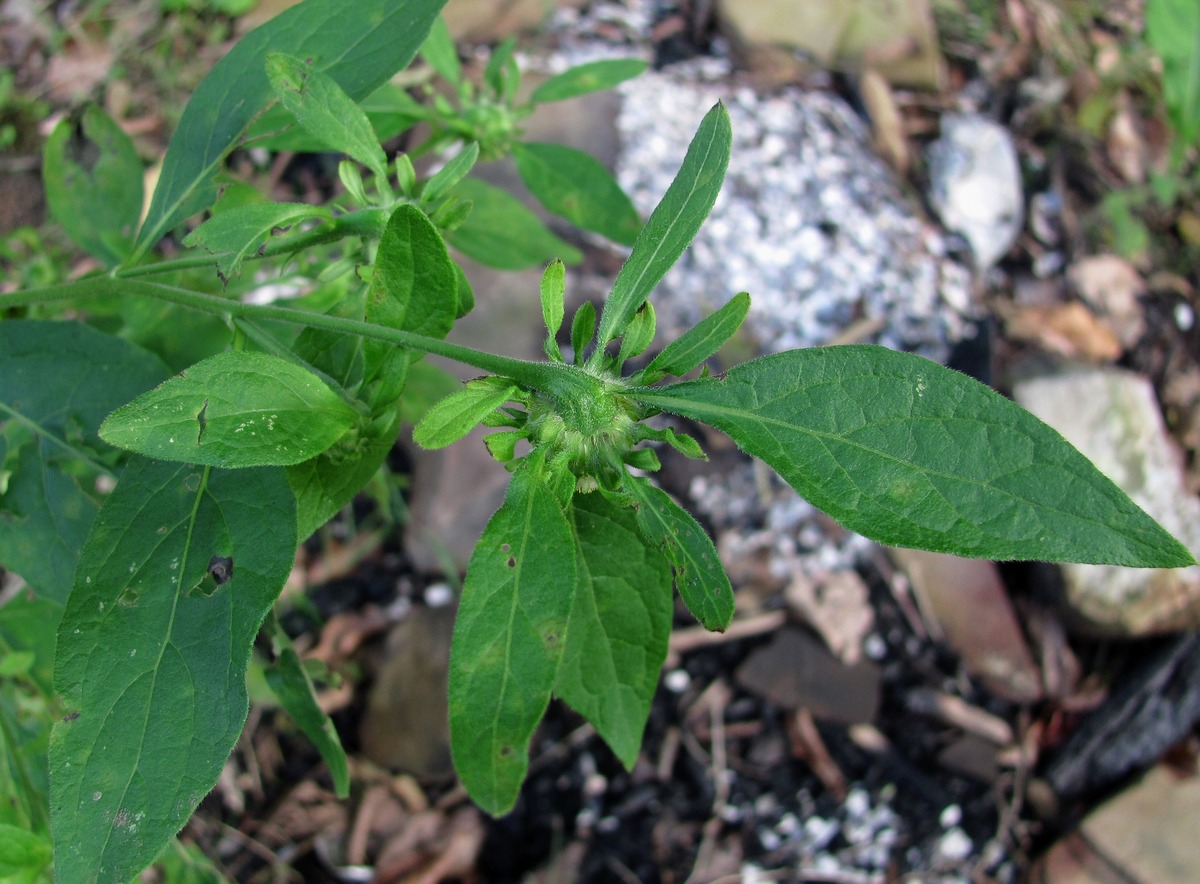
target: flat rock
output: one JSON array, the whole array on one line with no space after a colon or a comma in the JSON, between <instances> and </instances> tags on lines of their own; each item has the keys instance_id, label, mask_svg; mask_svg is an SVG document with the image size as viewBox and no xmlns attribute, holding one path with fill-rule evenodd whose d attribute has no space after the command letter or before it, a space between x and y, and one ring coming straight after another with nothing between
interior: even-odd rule
<instances>
[{"instance_id":1,"label":"flat rock","mask_svg":"<svg viewBox=\"0 0 1200 884\"><path fill-rule=\"evenodd\" d=\"M1200 499L1180 491L1186 487L1180 458L1164 426L1153 388L1143 376L1112 367L1086 368L1078 367L1026 377L1014 384L1014 397L1019 403L1063 435L1135 501L1195 554L1200 554ZM1113 566L1067 564L1063 566L1067 603L1084 628L1102 634L1136 636L1193 628L1200 624L1200 566L1178 569L1138 569Z\"/></svg>"},{"instance_id":2,"label":"flat rock","mask_svg":"<svg viewBox=\"0 0 1200 884\"><path fill-rule=\"evenodd\" d=\"M443 12L451 33L455 40L478 43L492 43L545 23L557 8L569 7L577 8L583 5L583 0L449 0Z\"/></svg>"}]
</instances>

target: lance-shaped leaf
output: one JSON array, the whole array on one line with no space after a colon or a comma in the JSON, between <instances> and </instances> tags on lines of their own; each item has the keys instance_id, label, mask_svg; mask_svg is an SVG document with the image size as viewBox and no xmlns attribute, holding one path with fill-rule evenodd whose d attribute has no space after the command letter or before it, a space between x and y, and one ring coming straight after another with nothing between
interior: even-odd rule
<instances>
[{"instance_id":1,"label":"lance-shaped leaf","mask_svg":"<svg viewBox=\"0 0 1200 884\"><path fill-rule=\"evenodd\" d=\"M454 190L455 195L473 205L465 222L449 235L450 244L469 257L491 267L508 270L525 269L558 258L569 264L578 263L583 257L578 250L557 237L541 223L537 216L504 190L470 177L460 182Z\"/></svg>"},{"instance_id":2,"label":"lance-shaped leaf","mask_svg":"<svg viewBox=\"0 0 1200 884\"><path fill-rule=\"evenodd\" d=\"M691 242L711 210L724 178L731 150L732 132L728 112L719 102L704 117L689 147L679 172L637 237L630 255L620 271L601 315L598 346L602 348L622 333L642 303Z\"/></svg>"},{"instance_id":3,"label":"lance-shaped leaf","mask_svg":"<svg viewBox=\"0 0 1200 884\"><path fill-rule=\"evenodd\" d=\"M162 460L230 467L296 464L315 456L333 445L358 419L354 410L314 374L287 360L258 352L226 352L206 359L112 413L100 427L100 437L111 444Z\"/></svg>"},{"instance_id":4,"label":"lance-shaped leaf","mask_svg":"<svg viewBox=\"0 0 1200 884\"><path fill-rule=\"evenodd\" d=\"M530 102L535 104L559 101L596 91L609 89L644 72L648 66L646 62L638 59L606 59L579 65L552 77L540 84L530 96Z\"/></svg>"},{"instance_id":5,"label":"lance-shaped leaf","mask_svg":"<svg viewBox=\"0 0 1200 884\"><path fill-rule=\"evenodd\" d=\"M465 388L440 401L431 408L413 430L413 439L419 445L428 449L442 448L464 437L498 407L518 394L519 388L505 378L489 377L469 382Z\"/></svg>"},{"instance_id":6,"label":"lance-shaped leaf","mask_svg":"<svg viewBox=\"0 0 1200 884\"><path fill-rule=\"evenodd\" d=\"M565 649L554 693L587 718L629 770L637 758L648 713L666 654L672 619L671 568L657 546L647 544L639 532L632 511L608 500L603 494L593 493L574 497L571 508L578 572Z\"/></svg>"},{"instance_id":7,"label":"lance-shaped leaf","mask_svg":"<svg viewBox=\"0 0 1200 884\"><path fill-rule=\"evenodd\" d=\"M328 219L332 217L331 212L323 207L291 203L255 203L229 209L211 217L184 238L184 245L191 247L200 246L217 257L218 272L223 279L228 279L239 273L242 262L264 245L277 229L287 228L306 220L317 218Z\"/></svg>"},{"instance_id":8,"label":"lance-shaped leaf","mask_svg":"<svg viewBox=\"0 0 1200 884\"><path fill-rule=\"evenodd\" d=\"M596 324L596 314L594 304L590 301L585 301L576 311L572 319L571 338L575 364L580 364L585 350L594 335Z\"/></svg>"},{"instance_id":9,"label":"lance-shaped leaf","mask_svg":"<svg viewBox=\"0 0 1200 884\"><path fill-rule=\"evenodd\" d=\"M562 356L557 340L557 335L565 316L565 267L561 261L557 260L549 264L543 274L540 287L540 298L543 317L548 334L543 348L549 357L562 362Z\"/></svg>"},{"instance_id":10,"label":"lance-shaped leaf","mask_svg":"<svg viewBox=\"0 0 1200 884\"><path fill-rule=\"evenodd\" d=\"M563 145L531 142L519 143L513 144L513 157L523 182L545 208L584 229L594 231L614 241L628 246L633 244L641 227L641 219L629 198L604 166L588 154Z\"/></svg>"},{"instance_id":11,"label":"lance-shaped leaf","mask_svg":"<svg viewBox=\"0 0 1200 884\"><path fill-rule=\"evenodd\" d=\"M473 553L466 576L452 642L449 679L449 713L452 755L457 773L472 799L487 812L499 816L514 805L527 769L530 739L547 706L559 669L577 576L571 529L550 488L530 467L515 472L503 505L490 520Z\"/></svg>"},{"instance_id":12,"label":"lance-shaped leaf","mask_svg":"<svg viewBox=\"0 0 1200 884\"><path fill-rule=\"evenodd\" d=\"M131 343L78 323L16 320L0 323L0 453L6 436L17 448L7 456L17 464L0 499L0 565L21 576L40 593L63 604L69 592L77 559L98 508L87 488L106 467L95 458L102 445L97 434L102 419L114 408L161 382L170 372L157 357Z\"/></svg>"},{"instance_id":13,"label":"lance-shaped leaf","mask_svg":"<svg viewBox=\"0 0 1200 884\"><path fill-rule=\"evenodd\" d=\"M445 19L439 16L432 25L419 51L422 58L432 66L437 73L452 84L457 84L461 78L461 65L456 46Z\"/></svg>"},{"instance_id":14,"label":"lance-shaped leaf","mask_svg":"<svg viewBox=\"0 0 1200 884\"><path fill-rule=\"evenodd\" d=\"M622 485L633 499L638 527L647 541L661 548L673 566L676 587L690 612L706 629L723 632L732 620L735 606L732 587L711 539L695 519L664 492L646 480L627 476Z\"/></svg>"},{"instance_id":15,"label":"lance-shaped leaf","mask_svg":"<svg viewBox=\"0 0 1200 884\"><path fill-rule=\"evenodd\" d=\"M424 183L421 192L421 202L428 205L435 202L456 186L473 168L479 157L479 147L477 142L470 142Z\"/></svg>"},{"instance_id":16,"label":"lance-shaped leaf","mask_svg":"<svg viewBox=\"0 0 1200 884\"><path fill-rule=\"evenodd\" d=\"M128 881L155 858L214 784L243 727L247 712L246 669L254 636L291 570L295 546L294 500L281 470L265 468L235 472L136 459L129 465L98 516L84 548L58 636L55 683L67 713L53 728L50 747L51 823L56 848L55 874L62 881Z\"/></svg>"},{"instance_id":17,"label":"lance-shaped leaf","mask_svg":"<svg viewBox=\"0 0 1200 884\"><path fill-rule=\"evenodd\" d=\"M213 68L192 94L169 145L151 205L139 231L136 245L141 255L184 218L209 206L215 197L214 174L252 120L274 99L265 68L267 51L280 51L313 61L313 69L327 74L355 101L368 95L410 62L446 0L359 0L349 15L344 0L303 0L245 36Z\"/></svg>"},{"instance_id":18,"label":"lance-shaped leaf","mask_svg":"<svg viewBox=\"0 0 1200 884\"><path fill-rule=\"evenodd\" d=\"M805 498L849 528L881 542L974 557L1103 563L1145 567L1177 567L1193 564L1192 555L1056 432L1024 410L975 380L917 356L867 344L792 351L760 358L731 369L726 376L683 383L638 394L645 403L721 428L744 450L768 463Z\"/></svg>"},{"instance_id":19,"label":"lance-shaped leaf","mask_svg":"<svg viewBox=\"0 0 1200 884\"><path fill-rule=\"evenodd\" d=\"M744 292L736 295L716 311L703 319L665 347L644 369L643 376L647 381L652 382L666 375L682 376L696 367L716 353L740 328L748 312L750 304L749 295Z\"/></svg>"},{"instance_id":20,"label":"lance-shaped leaf","mask_svg":"<svg viewBox=\"0 0 1200 884\"><path fill-rule=\"evenodd\" d=\"M303 129L330 149L339 151L368 167L381 181L387 177L387 160L366 114L341 88L330 76L314 68L303 60L282 52L267 53L266 64L267 75L275 96Z\"/></svg>"},{"instance_id":21,"label":"lance-shaped leaf","mask_svg":"<svg viewBox=\"0 0 1200 884\"><path fill-rule=\"evenodd\" d=\"M142 164L129 137L100 107L88 106L81 115L61 121L46 141L43 158L43 177L48 205L55 219L78 245L107 266L116 266L131 253L142 206L143 174Z\"/></svg>"}]
</instances>

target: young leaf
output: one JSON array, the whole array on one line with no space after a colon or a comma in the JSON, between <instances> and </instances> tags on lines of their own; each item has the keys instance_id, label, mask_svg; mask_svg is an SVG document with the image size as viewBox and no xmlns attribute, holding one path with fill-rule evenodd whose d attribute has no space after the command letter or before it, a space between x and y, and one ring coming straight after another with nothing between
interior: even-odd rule
<instances>
[{"instance_id":1,"label":"young leaf","mask_svg":"<svg viewBox=\"0 0 1200 884\"><path fill-rule=\"evenodd\" d=\"M556 338L565 316L565 267L559 259L549 264L543 274L540 289L541 306L545 325L548 333L544 346L544 350L550 358L562 361L562 355Z\"/></svg>"},{"instance_id":2,"label":"young leaf","mask_svg":"<svg viewBox=\"0 0 1200 884\"><path fill-rule=\"evenodd\" d=\"M292 203L254 203L229 209L211 217L184 238L184 246L203 248L216 256L218 271L222 279L228 279L238 274L242 262L265 244L277 228L286 228L312 218L331 219L331 212L323 207Z\"/></svg>"},{"instance_id":3,"label":"young leaf","mask_svg":"<svg viewBox=\"0 0 1200 884\"><path fill-rule=\"evenodd\" d=\"M585 350L594 335L596 324L596 313L592 301L585 301L576 311L572 321L571 338L575 365L581 364Z\"/></svg>"},{"instance_id":4,"label":"young leaf","mask_svg":"<svg viewBox=\"0 0 1200 884\"><path fill-rule=\"evenodd\" d=\"M637 524L647 541L661 548L673 566L676 586L689 611L708 630L725 631L734 615L734 597L732 587L711 539L695 519L664 492L646 480L627 476L623 486L633 499Z\"/></svg>"},{"instance_id":5,"label":"young leaf","mask_svg":"<svg viewBox=\"0 0 1200 884\"><path fill-rule=\"evenodd\" d=\"M629 198L604 166L588 154L563 145L531 142L523 143L518 142L513 144L513 157L523 182L544 207L581 228L594 231L624 245L633 245L641 228L641 220Z\"/></svg>"},{"instance_id":6,"label":"young leaf","mask_svg":"<svg viewBox=\"0 0 1200 884\"><path fill-rule=\"evenodd\" d=\"M530 97L530 103L537 104L559 101L596 91L606 90L624 81L638 76L648 68L647 62L637 59L611 59L586 63L572 68L545 81L534 90Z\"/></svg>"},{"instance_id":7,"label":"young leaf","mask_svg":"<svg viewBox=\"0 0 1200 884\"><path fill-rule=\"evenodd\" d=\"M732 134L728 112L719 102L706 114L690 144L680 170L637 237L631 254L619 272L600 319L597 354L623 331L646 298L691 242L711 210L724 178L730 155Z\"/></svg>"},{"instance_id":8,"label":"young leaf","mask_svg":"<svg viewBox=\"0 0 1200 884\"><path fill-rule=\"evenodd\" d=\"M489 522L472 555L464 584L452 642L449 679L449 711L452 755L458 775L473 800L489 814L501 815L513 807L528 766L528 748L534 730L546 710L558 673L576 580L576 562L570 553L574 541L569 524L548 485L529 467L516 471L503 504Z\"/></svg>"},{"instance_id":9,"label":"young leaf","mask_svg":"<svg viewBox=\"0 0 1200 884\"><path fill-rule=\"evenodd\" d=\"M652 382L666 375L682 376L690 371L716 353L739 329L748 313L750 302L749 294L742 292L666 346L650 363L644 370L643 377Z\"/></svg>"},{"instance_id":10,"label":"young leaf","mask_svg":"<svg viewBox=\"0 0 1200 884\"><path fill-rule=\"evenodd\" d=\"M468 178L459 183L454 193L473 204L472 212L464 223L449 235L449 242L461 252L485 265L499 269L514 270L536 266L558 258L569 264L577 263L583 258L579 251L550 232L533 213L507 192L476 179Z\"/></svg>"},{"instance_id":11,"label":"young leaf","mask_svg":"<svg viewBox=\"0 0 1200 884\"><path fill-rule=\"evenodd\" d=\"M472 141L464 147L424 184L421 193L421 202L427 205L435 202L452 189L468 174L478 160L479 152L478 143Z\"/></svg>"},{"instance_id":12,"label":"young leaf","mask_svg":"<svg viewBox=\"0 0 1200 884\"><path fill-rule=\"evenodd\" d=\"M100 437L115 446L163 460L230 467L285 465L302 462L326 450L357 421L357 413L314 374L282 358L254 352L225 352L205 360L113 412L100 427Z\"/></svg>"},{"instance_id":13,"label":"young leaf","mask_svg":"<svg viewBox=\"0 0 1200 884\"><path fill-rule=\"evenodd\" d=\"M519 388L506 379L491 377L469 382L464 389L440 401L430 409L413 430L413 440L423 448L432 449L442 448L464 437L489 414L505 402L510 400L519 392Z\"/></svg>"},{"instance_id":14,"label":"young leaf","mask_svg":"<svg viewBox=\"0 0 1200 884\"><path fill-rule=\"evenodd\" d=\"M131 462L97 518L80 559L74 585L59 631L55 683L67 714L54 727L50 741L51 823L56 847L55 874L60 881L128 881L157 856L213 786L244 725L247 712L246 667L257 630L291 570L295 548L295 505L281 470L265 468L233 472L137 459ZM228 579L218 585L214 572Z\"/></svg>"},{"instance_id":15,"label":"young leaf","mask_svg":"<svg viewBox=\"0 0 1200 884\"><path fill-rule=\"evenodd\" d=\"M880 542L975 557L1117 564L1138 567L1178 567L1193 564L1193 556L1057 433L1024 410L975 380L917 356L867 344L791 351L760 358L731 369L725 377L688 382L638 394L644 403L715 426L731 436L743 450L764 460L809 501L852 529Z\"/></svg>"},{"instance_id":16,"label":"young leaf","mask_svg":"<svg viewBox=\"0 0 1200 884\"><path fill-rule=\"evenodd\" d=\"M461 79L461 67L456 46L445 20L442 16L437 16L419 50L421 56L439 75L450 83L457 85Z\"/></svg>"},{"instance_id":17,"label":"young leaf","mask_svg":"<svg viewBox=\"0 0 1200 884\"><path fill-rule=\"evenodd\" d=\"M497 96L506 101L511 101L519 84L520 75L516 60L513 55L516 44L515 38L509 37L500 43L493 52L484 71L484 80Z\"/></svg>"},{"instance_id":18,"label":"young leaf","mask_svg":"<svg viewBox=\"0 0 1200 884\"><path fill-rule=\"evenodd\" d=\"M318 703L313 684L289 636L276 622L268 629L276 656L275 664L267 668L266 676L268 684L282 706L318 750L326 763L338 798L345 799L349 796L350 781L346 754L332 721Z\"/></svg>"},{"instance_id":19,"label":"young leaf","mask_svg":"<svg viewBox=\"0 0 1200 884\"><path fill-rule=\"evenodd\" d=\"M69 593L78 556L98 508L89 488L104 466L97 461L95 452L102 447L97 432L106 413L165 379L170 371L157 357L124 340L76 322L13 320L0 323L0 453L6 437L19 427L33 436L22 441L13 438L17 450L7 456L17 464L0 499L0 566L23 577L37 592L62 604ZM69 470L60 469L61 460L71 465Z\"/></svg>"},{"instance_id":20,"label":"young leaf","mask_svg":"<svg viewBox=\"0 0 1200 884\"><path fill-rule=\"evenodd\" d=\"M567 633L567 641L554 693L586 717L629 770L635 763L660 670L666 656L672 617L671 570L665 556L641 537L631 511L612 502L599 493L577 495L570 506L578 575Z\"/></svg>"},{"instance_id":21,"label":"young leaf","mask_svg":"<svg viewBox=\"0 0 1200 884\"><path fill-rule=\"evenodd\" d=\"M622 365L627 359L633 358L644 352L652 344L656 329L656 317L652 304L647 300L635 314L623 333L621 345L617 361L618 366Z\"/></svg>"},{"instance_id":22,"label":"young leaf","mask_svg":"<svg viewBox=\"0 0 1200 884\"><path fill-rule=\"evenodd\" d=\"M267 51L281 51L303 58L314 58L313 69L328 74L354 101L365 97L409 63L446 0L359 0L349 16L344 0L304 0L243 37L213 68L192 94L168 147L151 205L136 239L137 255L145 254L171 228L212 203L215 191L212 177L251 121L274 99L264 65Z\"/></svg>"},{"instance_id":23,"label":"young leaf","mask_svg":"<svg viewBox=\"0 0 1200 884\"><path fill-rule=\"evenodd\" d=\"M274 95L305 131L329 148L343 153L361 163L373 172L382 183L387 177L387 160L366 114L341 88L330 76L314 68L303 60L281 52L269 52L266 58L266 70Z\"/></svg>"},{"instance_id":24,"label":"young leaf","mask_svg":"<svg viewBox=\"0 0 1200 884\"><path fill-rule=\"evenodd\" d=\"M88 105L81 115L62 120L47 139L43 155L43 178L48 206L53 216L75 243L108 267L117 265L130 255L142 207L143 177L142 164L130 139L102 108Z\"/></svg>"}]
</instances>

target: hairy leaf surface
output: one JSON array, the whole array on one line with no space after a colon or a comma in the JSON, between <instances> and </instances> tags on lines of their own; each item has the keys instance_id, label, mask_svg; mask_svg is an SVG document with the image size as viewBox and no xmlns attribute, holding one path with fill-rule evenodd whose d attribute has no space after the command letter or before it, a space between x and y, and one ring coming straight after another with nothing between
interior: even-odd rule
<instances>
[{"instance_id":1,"label":"hairy leaf surface","mask_svg":"<svg viewBox=\"0 0 1200 884\"><path fill-rule=\"evenodd\" d=\"M1177 567L1192 564L1192 556L1060 435L1014 403L971 378L920 357L866 344L791 351L757 359L731 369L726 376L668 386L640 396L646 403L715 426L731 436L743 450L767 462L804 497L849 528L881 542L974 557L1103 563L1145 567Z\"/></svg>"},{"instance_id":2,"label":"hairy leaf surface","mask_svg":"<svg viewBox=\"0 0 1200 884\"><path fill-rule=\"evenodd\" d=\"M467 384L465 388L440 401L432 407L414 429L413 438L418 445L428 449L438 449L449 445L465 436L486 417L518 393L519 388L503 378L484 378Z\"/></svg>"},{"instance_id":3,"label":"hairy leaf surface","mask_svg":"<svg viewBox=\"0 0 1200 884\"><path fill-rule=\"evenodd\" d=\"M156 857L212 787L243 726L247 712L246 669L254 636L291 569L295 547L295 503L281 471L271 468L233 471L134 459L106 501L83 550L59 633L55 683L68 715L54 726L50 744L52 828L56 847L55 872L60 881L127 881Z\"/></svg>"},{"instance_id":4,"label":"hairy leaf surface","mask_svg":"<svg viewBox=\"0 0 1200 884\"><path fill-rule=\"evenodd\" d=\"M703 319L665 347L650 363L645 370L645 375L652 378L668 375L682 376L698 366L717 352L740 328L748 312L750 304L749 295L744 292L736 295L716 311Z\"/></svg>"},{"instance_id":5,"label":"hairy leaf surface","mask_svg":"<svg viewBox=\"0 0 1200 884\"><path fill-rule=\"evenodd\" d=\"M223 279L228 279L239 273L242 262L265 244L278 228L286 228L306 220L331 218L331 212L324 207L293 203L254 203L226 210L210 218L185 237L184 245L191 247L199 246L216 256L218 271Z\"/></svg>"}]
</instances>

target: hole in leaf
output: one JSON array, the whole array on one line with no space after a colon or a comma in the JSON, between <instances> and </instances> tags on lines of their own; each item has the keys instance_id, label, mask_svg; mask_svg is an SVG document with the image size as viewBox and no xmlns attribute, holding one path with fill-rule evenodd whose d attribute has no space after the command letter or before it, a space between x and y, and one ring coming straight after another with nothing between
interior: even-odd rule
<instances>
[{"instance_id":1,"label":"hole in leaf","mask_svg":"<svg viewBox=\"0 0 1200 884\"><path fill-rule=\"evenodd\" d=\"M208 573L213 579L217 586L221 586L230 580L233 574L233 560L231 557L217 556L213 556L210 560L208 567Z\"/></svg>"},{"instance_id":2,"label":"hole in leaf","mask_svg":"<svg viewBox=\"0 0 1200 884\"><path fill-rule=\"evenodd\" d=\"M121 594L118 599L118 603L126 607L136 607L140 596L140 590L128 586Z\"/></svg>"}]
</instances>

